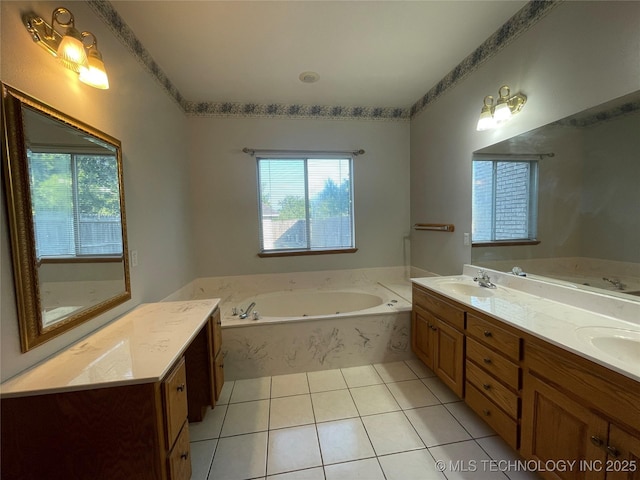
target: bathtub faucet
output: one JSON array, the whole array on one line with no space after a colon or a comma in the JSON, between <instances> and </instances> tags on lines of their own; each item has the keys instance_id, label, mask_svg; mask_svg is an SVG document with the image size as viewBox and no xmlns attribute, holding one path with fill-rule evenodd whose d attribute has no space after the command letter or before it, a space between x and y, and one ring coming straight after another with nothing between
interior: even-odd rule
<instances>
[{"instance_id":1,"label":"bathtub faucet","mask_svg":"<svg viewBox=\"0 0 640 480\"><path fill-rule=\"evenodd\" d=\"M242 319L246 319L249 315L253 307L254 308L256 304L255 302L252 302L243 313L239 315L239 318Z\"/></svg>"},{"instance_id":2,"label":"bathtub faucet","mask_svg":"<svg viewBox=\"0 0 640 480\"><path fill-rule=\"evenodd\" d=\"M624 284L618 279L612 278L614 279L610 279L606 277L603 277L602 280L603 280L610 283L614 286L619 290L623 290L627 286Z\"/></svg>"}]
</instances>

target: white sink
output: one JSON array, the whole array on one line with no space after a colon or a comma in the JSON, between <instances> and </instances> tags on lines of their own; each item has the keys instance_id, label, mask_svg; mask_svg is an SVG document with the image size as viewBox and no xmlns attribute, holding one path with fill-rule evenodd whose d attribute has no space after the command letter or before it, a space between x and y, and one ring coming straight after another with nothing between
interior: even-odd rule
<instances>
[{"instance_id":1,"label":"white sink","mask_svg":"<svg viewBox=\"0 0 640 480\"><path fill-rule=\"evenodd\" d=\"M447 291L461 295L473 297L489 297L494 295L493 290L486 287L482 287L478 285L467 283L460 281L450 281L442 282L438 284L441 289Z\"/></svg>"},{"instance_id":2,"label":"white sink","mask_svg":"<svg viewBox=\"0 0 640 480\"><path fill-rule=\"evenodd\" d=\"M636 364L640 362L640 330L634 330L612 327L583 327L576 330L577 335L581 340L586 342L607 355L618 359L622 361Z\"/></svg>"}]
</instances>

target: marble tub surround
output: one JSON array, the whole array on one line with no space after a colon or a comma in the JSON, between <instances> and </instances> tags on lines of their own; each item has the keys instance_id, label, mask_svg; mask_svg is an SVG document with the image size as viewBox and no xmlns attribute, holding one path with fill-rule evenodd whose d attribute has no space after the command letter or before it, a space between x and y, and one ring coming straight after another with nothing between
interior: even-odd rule
<instances>
[{"instance_id":1,"label":"marble tub surround","mask_svg":"<svg viewBox=\"0 0 640 480\"><path fill-rule=\"evenodd\" d=\"M640 364L633 348L634 343L627 343L627 348L602 350L590 340L590 334L602 328L611 335L640 340L640 303L579 290L569 287L485 269L497 289L480 288L473 280L479 269L470 265L465 265L462 275L445 277L412 279L414 283L431 289L460 303L468 305L516 327L532 335L565 349L640 382Z\"/></svg>"},{"instance_id":2,"label":"marble tub surround","mask_svg":"<svg viewBox=\"0 0 640 480\"><path fill-rule=\"evenodd\" d=\"M404 266L391 267L303 272L207 277L198 278L183 287L167 297L162 301L189 300L208 298L221 298L221 316L226 317L226 311L231 312L231 307L253 295L281 291L288 291L296 289L317 289L322 290L344 288L356 288L374 285L379 283L387 285L397 284L410 286L409 279L413 272Z\"/></svg>"},{"instance_id":3,"label":"marble tub surround","mask_svg":"<svg viewBox=\"0 0 640 480\"><path fill-rule=\"evenodd\" d=\"M79 341L75 344L0 385L0 397L4 398L45 394L135 384L159 382L184 352L219 303L218 299L144 304Z\"/></svg>"},{"instance_id":4,"label":"marble tub surround","mask_svg":"<svg viewBox=\"0 0 640 480\"><path fill-rule=\"evenodd\" d=\"M258 321L242 328L223 327L223 348L225 356L225 378L232 380L245 379L261 376L280 375L358 366L364 364L410 360L414 358L410 346L410 309L401 312L365 315L345 316L288 322L262 323Z\"/></svg>"},{"instance_id":5,"label":"marble tub surround","mask_svg":"<svg viewBox=\"0 0 640 480\"><path fill-rule=\"evenodd\" d=\"M232 380L350 367L371 363L408 360L414 358L410 348L411 286L408 267L396 267L235 276L200 278L171 295L167 300L221 297L223 348L225 358L225 378ZM314 317L262 317L258 320L242 319L232 314L232 308L246 308L258 295L281 292L313 290L318 292L341 291L372 294L382 297L381 305L364 310L340 314ZM258 301L255 310L261 311Z\"/></svg>"}]
</instances>

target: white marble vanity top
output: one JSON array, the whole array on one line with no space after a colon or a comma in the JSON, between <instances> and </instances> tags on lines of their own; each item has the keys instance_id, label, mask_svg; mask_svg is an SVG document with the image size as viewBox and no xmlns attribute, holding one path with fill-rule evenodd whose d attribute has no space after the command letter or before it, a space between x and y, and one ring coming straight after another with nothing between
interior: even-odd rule
<instances>
[{"instance_id":1,"label":"white marble vanity top","mask_svg":"<svg viewBox=\"0 0 640 480\"><path fill-rule=\"evenodd\" d=\"M0 398L27 396L134 384L159 382L199 332L219 302L218 298L205 300L154 303L144 304L66 349L0 385Z\"/></svg>"},{"instance_id":2,"label":"white marble vanity top","mask_svg":"<svg viewBox=\"0 0 640 480\"><path fill-rule=\"evenodd\" d=\"M464 274L458 276L414 278L413 282L475 309L488 314L548 342L565 349L640 382L640 303L611 298L593 293L573 292L565 287L554 285L542 285L536 281L488 270L492 282L496 284L496 289L482 288L473 280L473 274L479 270L465 267ZM584 295L597 295L592 298Z\"/></svg>"}]
</instances>

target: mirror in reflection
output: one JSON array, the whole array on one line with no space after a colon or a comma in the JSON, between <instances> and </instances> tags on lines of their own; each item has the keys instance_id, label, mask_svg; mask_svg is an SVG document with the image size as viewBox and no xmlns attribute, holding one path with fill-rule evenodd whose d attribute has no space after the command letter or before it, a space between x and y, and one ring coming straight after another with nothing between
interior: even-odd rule
<instances>
[{"instance_id":1,"label":"mirror in reflection","mask_svg":"<svg viewBox=\"0 0 640 480\"><path fill-rule=\"evenodd\" d=\"M522 175L519 195L508 198L503 216L496 215L495 204L492 213L499 219L515 220L506 233L498 233L498 238L491 236L491 209L473 204L473 233L472 264L507 272L517 266L530 276L535 275L590 290L640 301L640 134L640 92L636 92L474 152L474 168L481 161L505 162L508 167L518 161L536 166L538 179L524 184ZM474 176L474 190L479 191L480 180ZM494 195L502 187L493 185ZM508 212L515 207L518 213ZM512 182L508 187L515 188Z\"/></svg>"},{"instance_id":2,"label":"mirror in reflection","mask_svg":"<svg viewBox=\"0 0 640 480\"><path fill-rule=\"evenodd\" d=\"M23 352L125 301L130 298L120 141L81 123L3 84L3 114L7 121L6 145L8 154L4 164L17 300Z\"/></svg>"}]
</instances>

